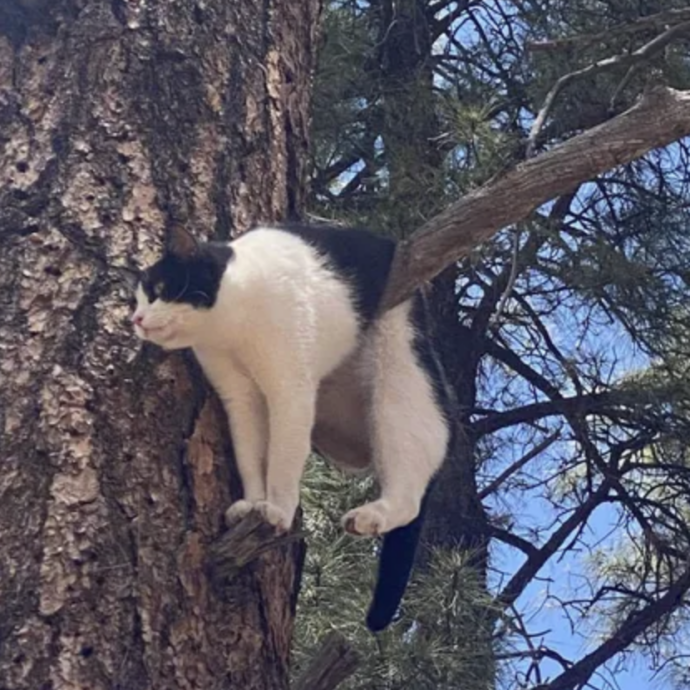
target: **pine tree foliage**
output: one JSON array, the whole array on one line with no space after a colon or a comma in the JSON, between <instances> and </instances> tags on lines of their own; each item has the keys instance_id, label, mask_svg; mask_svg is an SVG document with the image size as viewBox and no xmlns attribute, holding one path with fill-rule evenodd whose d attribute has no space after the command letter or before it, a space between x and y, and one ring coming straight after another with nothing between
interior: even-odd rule
<instances>
[{"instance_id":1,"label":"pine tree foliage","mask_svg":"<svg viewBox=\"0 0 690 690\"><path fill-rule=\"evenodd\" d=\"M544 688L609 687L633 648L680 685L687 676L690 533L688 529L690 394L686 375L690 265L688 141L682 141L589 182L538 210L520 227L507 229L440 280L434 293L439 348L462 407L458 420L467 435L454 463L469 470L472 485L449 485L440 504L449 512L470 493L482 503L486 518L470 525L484 546L476 550L460 537L455 548L433 548L409 590L398 622L376 640L361 625L374 580L376 544L344 538L337 525L341 514L375 490L370 481L348 479L316 462L310 470L304 499L310 542L298 620L297 666L303 665L326 630L342 629L363 654L360 670L343 688ZM519 1L332 0L328 6L314 117L313 214L404 237L453 199L523 158L602 122L629 105L653 83L689 87L690 11L685 0L535 0ZM534 636L557 619L586 650L559 643L557 634Z\"/></svg>"},{"instance_id":2,"label":"pine tree foliage","mask_svg":"<svg viewBox=\"0 0 690 690\"><path fill-rule=\"evenodd\" d=\"M337 471L314 458L303 481L302 504L309 548L298 611L299 620L295 663L297 675L316 653L325 632L335 628L345 633L354 644L362 660L356 676L339 687L355 690L394 690L402 688L472 690L492 687L487 678L486 667L493 661L484 657L484 647L475 644L474 633L497 613L490 597L486 595L463 554L433 551L424 574L411 585L405 605L391 628L376 638L364 628L363 613L369 604L375 579L375 563L377 544L367 539L357 540L345 535L339 527L339 519L350 506L370 498L374 488L372 480L348 481ZM479 621L467 615L469 611L479 612L487 620Z\"/></svg>"}]
</instances>

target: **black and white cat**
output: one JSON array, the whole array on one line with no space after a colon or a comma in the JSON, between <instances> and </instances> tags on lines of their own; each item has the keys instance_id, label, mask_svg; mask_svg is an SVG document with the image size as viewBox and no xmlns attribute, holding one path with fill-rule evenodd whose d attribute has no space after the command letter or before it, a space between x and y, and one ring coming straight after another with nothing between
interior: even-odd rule
<instances>
[{"instance_id":1,"label":"black and white cat","mask_svg":"<svg viewBox=\"0 0 690 690\"><path fill-rule=\"evenodd\" d=\"M182 227L172 229L163 257L141 275L133 321L137 336L168 349L191 348L227 410L245 497L229 506L225 519L230 526L254 509L279 530L290 530L299 502L300 479L312 446L341 467L358 470L373 467L382 491L379 499L348 511L342 522L353 535L384 536L377 586L366 622L373 631L385 628L394 616L409 578L421 526L422 505L430 482L445 457L449 437L448 398L441 371L426 334L424 305L420 294L382 315L377 314L395 251L395 242L362 230L292 225L251 230L229 243L199 243Z\"/></svg>"}]
</instances>

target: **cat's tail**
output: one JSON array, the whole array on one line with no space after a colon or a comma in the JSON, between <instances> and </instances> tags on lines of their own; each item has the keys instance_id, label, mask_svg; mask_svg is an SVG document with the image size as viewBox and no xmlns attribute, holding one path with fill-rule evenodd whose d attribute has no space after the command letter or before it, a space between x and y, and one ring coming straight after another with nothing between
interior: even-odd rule
<instances>
[{"instance_id":1,"label":"cat's tail","mask_svg":"<svg viewBox=\"0 0 690 690\"><path fill-rule=\"evenodd\" d=\"M385 534L380 555L377 580L373 597L366 619L367 627L373 632L378 632L387 627L392 620L402 599L414 565L415 557L428 502L429 491L428 489L422 502L419 513L415 519L406 525L395 529Z\"/></svg>"}]
</instances>

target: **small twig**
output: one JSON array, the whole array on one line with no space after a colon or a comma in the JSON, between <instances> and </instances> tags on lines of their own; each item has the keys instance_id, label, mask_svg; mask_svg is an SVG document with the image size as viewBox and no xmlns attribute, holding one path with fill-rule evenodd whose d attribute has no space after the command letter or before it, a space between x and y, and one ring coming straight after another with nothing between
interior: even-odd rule
<instances>
[{"instance_id":1,"label":"small twig","mask_svg":"<svg viewBox=\"0 0 690 690\"><path fill-rule=\"evenodd\" d=\"M574 46L581 47L612 40L620 36L640 32L652 28L663 26L667 26L690 19L690 9L684 8L663 11L653 15L642 17L632 22L617 25L595 34L576 35L559 39L540 41L528 41L526 45L527 51L536 52L558 50Z\"/></svg>"},{"instance_id":2,"label":"small twig","mask_svg":"<svg viewBox=\"0 0 690 690\"><path fill-rule=\"evenodd\" d=\"M305 536L303 532L299 531L282 534L277 534L274 527L264 521L259 513L251 512L236 525L219 537L211 546L209 550L209 565L212 579L218 583L227 583L233 580L241 570L265 552L269 550L301 539Z\"/></svg>"},{"instance_id":3,"label":"small twig","mask_svg":"<svg viewBox=\"0 0 690 690\"><path fill-rule=\"evenodd\" d=\"M487 486L480 490L478 496L480 500L484 500L488 496L493 493L509 478L516 472L533 459L542 453L560 437L561 433L560 429L555 431L539 443L523 456L507 468L497 477L490 482Z\"/></svg>"},{"instance_id":4,"label":"small twig","mask_svg":"<svg viewBox=\"0 0 690 690\"><path fill-rule=\"evenodd\" d=\"M647 59L662 49L678 36L690 30L690 21L686 21L670 28L630 54L621 54L600 60L583 68L564 75L558 79L547 95L541 108L531 128L526 147L526 157L529 158L533 155L537 140L545 121L552 109L556 99L562 90L572 82L580 78L596 74L620 66L631 66Z\"/></svg>"},{"instance_id":5,"label":"small twig","mask_svg":"<svg viewBox=\"0 0 690 690\"><path fill-rule=\"evenodd\" d=\"M639 69L641 63L635 63L631 65L623 78L617 86L609 102L609 112L613 113L621 95Z\"/></svg>"},{"instance_id":6,"label":"small twig","mask_svg":"<svg viewBox=\"0 0 690 690\"><path fill-rule=\"evenodd\" d=\"M337 631L333 631L326 636L318 653L310 665L295 683L293 690L332 690L355 672L360 660L358 654L343 635Z\"/></svg>"},{"instance_id":7,"label":"small twig","mask_svg":"<svg viewBox=\"0 0 690 690\"><path fill-rule=\"evenodd\" d=\"M491 325L498 325L504 309L509 299L517 278L520 249L520 242L522 234L523 223L518 223L514 231L513 244L513 248L511 260L511 267L508 281L494 313L491 318Z\"/></svg>"}]
</instances>

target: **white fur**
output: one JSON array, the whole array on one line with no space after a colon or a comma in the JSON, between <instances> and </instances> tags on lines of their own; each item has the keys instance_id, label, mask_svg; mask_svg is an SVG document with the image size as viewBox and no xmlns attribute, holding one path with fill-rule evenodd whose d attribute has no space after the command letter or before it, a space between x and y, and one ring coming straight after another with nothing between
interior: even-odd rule
<instances>
[{"instance_id":1,"label":"white fur","mask_svg":"<svg viewBox=\"0 0 690 690\"><path fill-rule=\"evenodd\" d=\"M444 458L448 440L448 426L435 400L432 384L418 363L413 348L414 333L409 317L411 303L407 302L386 313L372 328L362 352L363 364L361 369L367 377L371 390L370 414L368 420L374 467L381 487L380 499L348 512L343 521L350 531L360 534L381 534L408 523L417 516L427 485Z\"/></svg>"},{"instance_id":2,"label":"white fur","mask_svg":"<svg viewBox=\"0 0 690 690\"><path fill-rule=\"evenodd\" d=\"M409 318L410 302L385 313L362 337L347 285L325 266L322 258L299 237L279 230L257 229L233 241L234 254L223 277L215 305L207 310L156 300L150 304L139 287L135 316L143 319L136 334L169 349L191 346L227 410L245 496L227 510L226 519L231 523L255 508L280 530L290 529L299 501L299 482L312 444L337 463L358 470L373 464L381 486L381 498L348 513L344 519L349 530L360 534L377 535L408 523L417 515L426 486L443 459L448 436L447 425L435 401L431 384L415 358L413 347L414 334Z\"/></svg>"}]
</instances>

